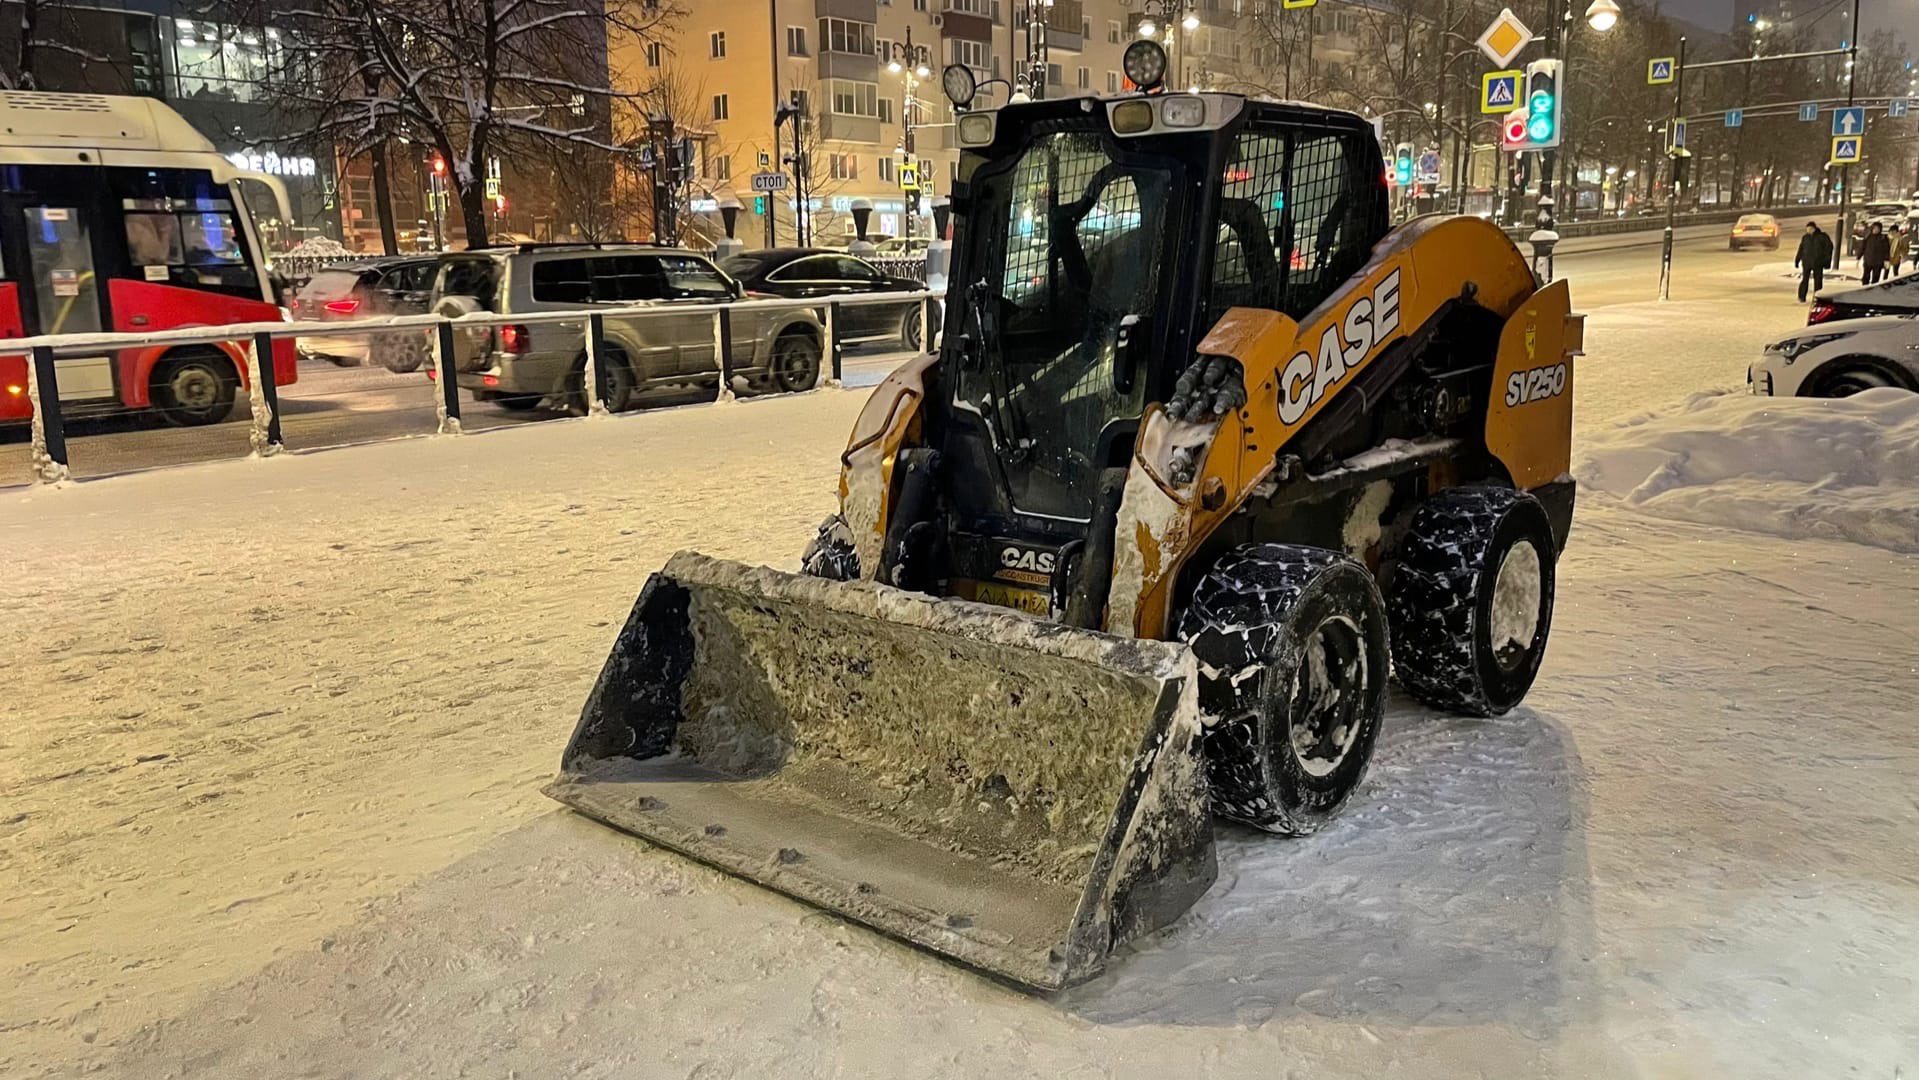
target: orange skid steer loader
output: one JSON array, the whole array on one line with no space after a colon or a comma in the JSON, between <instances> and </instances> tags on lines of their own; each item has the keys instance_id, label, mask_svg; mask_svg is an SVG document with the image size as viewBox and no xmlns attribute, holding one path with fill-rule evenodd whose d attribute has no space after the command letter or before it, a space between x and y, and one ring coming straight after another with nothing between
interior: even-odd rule
<instances>
[{"instance_id":1,"label":"orange skid steer loader","mask_svg":"<svg viewBox=\"0 0 1919 1080\"><path fill-rule=\"evenodd\" d=\"M873 393L844 453L840 504L792 574L681 553L647 582L586 706L549 793L588 816L1022 985L1054 990L1095 976L1119 944L1176 920L1214 881L1213 815L1281 834L1307 834L1330 821L1362 781L1391 679L1432 707L1484 717L1510 710L1529 692L1548 640L1557 560L1571 523L1571 374L1583 332L1563 281L1541 289L1507 236L1482 219L1428 217L1391 227L1380 150L1367 122L1344 112L1216 94L1160 94L1029 102L960 115L954 263L940 351L902 366Z\"/></svg>"}]
</instances>

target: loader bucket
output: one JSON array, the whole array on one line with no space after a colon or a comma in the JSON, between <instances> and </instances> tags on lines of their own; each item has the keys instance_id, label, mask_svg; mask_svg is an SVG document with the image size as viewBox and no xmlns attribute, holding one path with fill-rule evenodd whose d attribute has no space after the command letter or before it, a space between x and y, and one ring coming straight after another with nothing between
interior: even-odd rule
<instances>
[{"instance_id":1,"label":"loader bucket","mask_svg":"<svg viewBox=\"0 0 1919 1080\"><path fill-rule=\"evenodd\" d=\"M1184 646L1120 638L1043 622L1009 610L856 582L832 582L681 553L647 582L604 667L547 793L588 816L933 951L1030 987L1056 990L1096 975L1115 946L1177 918L1212 884L1216 867L1198 739L1194 662Z\"/></svg>"}]
</instances>

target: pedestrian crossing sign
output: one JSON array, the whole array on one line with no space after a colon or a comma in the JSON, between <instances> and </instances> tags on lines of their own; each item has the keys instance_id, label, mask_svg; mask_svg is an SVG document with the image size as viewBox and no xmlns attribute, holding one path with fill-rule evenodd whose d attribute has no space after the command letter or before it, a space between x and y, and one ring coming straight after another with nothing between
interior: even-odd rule
<instances>
[{"instance_id":1,"label":"pedestrian crossing sign","mask_svg":"<svg viewBox=\"0 0 1919 1080\"><path fill-rule=\"evenodd\" d=\"M1487 72L1482 78L1481 112L1489 114L1510 112L1517 104L1519 82L1523 74L1517 70Z\"/></svg>"},{"instance_id":2,"label":"pedestrian crossing sign","mask_svg":"<svg viewBox=\"0 0 1919 1080\"><path fill-rule=\"evenodd\" d=\"M1863 138L1858 136L1839 136L1832 139L1831 164L1856 164L1862 160Z\"/></svg>"},{"instance_id":3,"label":"pedestrian crossing sign","mask_svg":"<svg viewBox=\"0 0 1919 1080\"><path fill-rule=\"evenodd\" d=\"M899 167L898 182L901 190L910 192L920 190L920 184L919 171L917 165L903 164Z\"/></svg>"},{"instance_id":4,"label":"pedestrian crossing sign","mask_svg":"<svg viewBox=\"0 0 1919 1080\"><path fill-rule=\"evenodd\" d=\"M1674 80L1674 71L1676 63L1675 58L1656 58L1649 61L1648 70L1648 85L1671 84Z\"/></svg>"}]
</instances>

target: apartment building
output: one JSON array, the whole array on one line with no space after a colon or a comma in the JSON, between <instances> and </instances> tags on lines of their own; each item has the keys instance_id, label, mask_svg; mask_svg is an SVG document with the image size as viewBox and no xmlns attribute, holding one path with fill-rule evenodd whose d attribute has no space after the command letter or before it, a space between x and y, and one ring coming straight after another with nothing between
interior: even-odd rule
<instances>
[{"instance_id":1,"label":"apartment building","mask_svg":"<svg viewBox=\"0 0 1919 1080\"><path fill-rule=\"evenodd\" d=\"M1045 19L1047 44L1046 97L1123 93L1122 51L1141 36L1153 36L1169 47L1172 85L1280 96L1316 96L1331 103L1361 75L1362 53L1379 28L1362 24L1363 3L1325 2L1314 12L1284 9L1278 0L860 0L686 0L687 14L656 39L611 45L614 84L630 90L658 88L679 132L690 133L698 143L700 163L689 205L711 236L721 197L733 194L744 206L736 233L751 246L795 243L796 190L792 183L793 127L775 125L775 102L796 102L806 118L799 149L806 160L813 241L838 240L855 229L850 209L861 198L874 205L870 231L891 236L931 232L930 200L948 192L957 163L950 108L939 88L940 70L954 62L972 68L983 87L977 105L1003 105L1026 60L1028 15ZM788 189L764 200L755 196L750 178L761 171L787 174ZM905 166L913 165L921 188L918 214L900 180Z\"/></svg>"}]
</instances>

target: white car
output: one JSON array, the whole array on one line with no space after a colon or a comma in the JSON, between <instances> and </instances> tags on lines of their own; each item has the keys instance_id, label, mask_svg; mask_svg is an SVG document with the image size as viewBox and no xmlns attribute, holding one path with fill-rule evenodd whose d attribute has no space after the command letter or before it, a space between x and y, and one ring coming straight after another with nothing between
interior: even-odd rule
<instances>
[{"instance_id":1,"label":"white car","mask_svg":"<svg viewBox=\"0 0 1919 1080\"><path fill-rule=\"evenodd\" d=\"M1811 325L1767 346L1763 357L1749 367L1748 379L1752 393L1777 396L1844 397L1869 389L1891 387L1919 391L1919 318L1895 316L1882 316Z\"/></svg>"}]
</instances>

